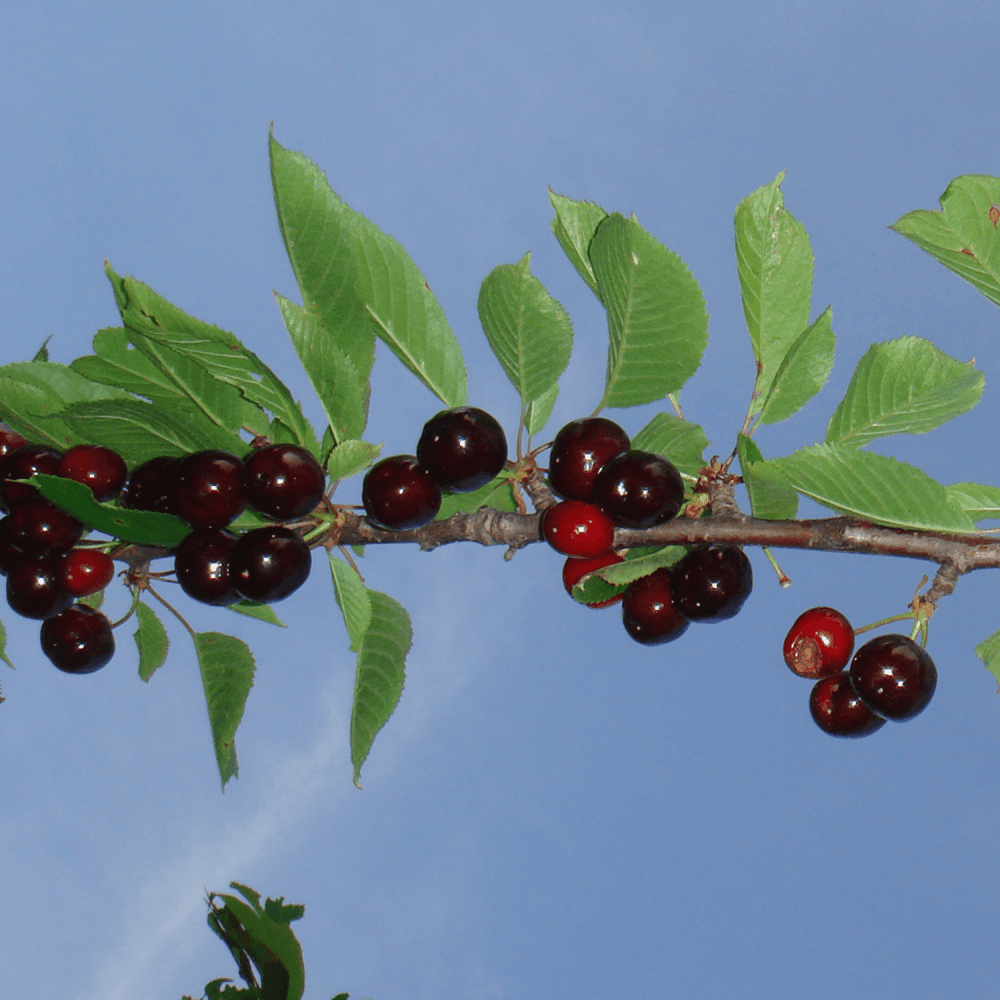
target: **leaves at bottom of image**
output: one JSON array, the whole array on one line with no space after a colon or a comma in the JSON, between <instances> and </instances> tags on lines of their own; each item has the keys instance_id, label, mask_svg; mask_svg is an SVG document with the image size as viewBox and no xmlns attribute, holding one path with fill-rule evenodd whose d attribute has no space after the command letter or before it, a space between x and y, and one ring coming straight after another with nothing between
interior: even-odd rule
<instances>
[{"instance_id":1,"label":"leaves at bottom of image","mask_svg":"<svg viewBox=\"0 0 1000 1000\"><path fill-rule=\"evenodd\" d=\"M983 661L985 668L998 680L998 693L1000 693L1000 630L976 646L974 652Z\"/></svg>"}]
</instances>

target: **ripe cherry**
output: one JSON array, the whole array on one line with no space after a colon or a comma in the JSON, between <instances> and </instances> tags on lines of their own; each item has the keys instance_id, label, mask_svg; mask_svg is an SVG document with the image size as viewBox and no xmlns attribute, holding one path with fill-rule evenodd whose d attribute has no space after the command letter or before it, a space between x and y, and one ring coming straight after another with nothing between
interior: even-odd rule
<instances>
[{"instance_id":1,"label":"ripe cherry","mask_svg":"<svg viewBox=\"0 0 1000 1000\"><path fill-rule=\"evenodd\" d=\"M302 447L291 444L274 444L252 451L243 462L243 487L248 501L252 507L270 517L285 521L305 516L315 508L322 498L325 486L325 476L323 470L312 454Z\"/></svg>"},{"instance_id":2,"label":"ripe cherry","mask_svg":"<svg viewBox=\"0 0 1000 1000\"><path fill-rule=\"evenodd\" d=\"M623 599L623 624L630 637L641 644L652 645L670 642L680 637L689 628L689 622L675 607L672 592L672 574L670 568L664 567L629 584Z\"/></svg>"},{"instance_id":3,"label":"ripe cherry","mask_svg":"<svg viewBox=\"0 0 1000 1000\"><path fill-rule=\"evenodd\" d=\"M577 558L592 558L602 555L610 550L614 540L614 525L608 515L595 505L581 501L569 500L557 504L544 511L541 518L541 529L543 537L555 550L565 555Z\"/></svg>"},{"instance_id":4,"label":"ripe cherry","mask_svg":"<svg viewBox=\"0 0 1000 1000\"><path fill-rule=\"evenodd\" d=\"M300 536L290 529L276 525L251 530L240 537L229 553L229 579L240 595L250 600L268 603L284 599L300 587L308 578L311 568L311 552Z\"/></svg>"},{"instance_id":5,"label":"ripe cherry","mask_svg":"<svg viewBox=\"0 0 1000 1000\"><path fill-rule=\"evenodd\" d=\"M14 612L29 619L47 619L67 609L72 602L72 598L57 586L57 562L52 556L37 556L27 558L11 567L7 575L6 590L8 603Z\"/></svg>"},{"instance_id":6,"label":"ripe cherry","mask_svg":"<svg viewBox=\"0 0 1000 1000\"><path fill-rule=\"evenodd\" d=\"M821 678L812 688L809 701L810 712L818 727L830 735L848 738L859 738L872 734L885 724L885 720L868 708L856 693L847 672L840 672Z\"/></svg>"},{"instance_id":7,"label":"ripe cherry","mask_svg":"<svg viewBox=\"0 0 1000 1000\"><path fill-rule=\"evenodd\" d=\"M552 490L563 498L590 501L595 481L605 463L629 450L630 438L618 424L602 416L574 420L564 426L556 435L550 452L548 478Z\"/></svg>"},{"instance_id":8,"label":"ripe cherry","mask_svg":"<svg viewBox=\"0 0 1000 1000\"><path fill-rule=\"evenodd\" d=\"M580 603L585 603L588 607L596 609L609 607L621 601L624 595L624 586L620 592L606 599L592 602L582 601L574 595L573 589L576 584L586 576L606 567L624 561L623 557L614 551L610 551L601 555L590 558L567 558L563 566L562 577L565 588L568 594ZM604 585L609 588L614 586L610 584Z\"/></svg>"},{"instance_id":9,"label":"ripe cherry","mask_svg":"<svg viewBox=\"0 0 1000 1000\"><path fill-rule=\"evenodd\" d=\"M507 442L502 426L488 413L472 406L462 406L438 413L425 424L416 449L417 459L442 489L454 493L471 492L487 484L503 469L507 458Z\"/></svg>"},{"instance_id":10,"label":"ripe cherry","mask_svg":"<svg viewBox=\"0 0 1000 1000\"><path fill-rule=\"evenodd\" d=\"M242 463L234 454L218 450L208 450L191 454L182 459L176 470L171 496L174 512L195 528L224 528L242 512L247 503L242 483Z\"/></svg>"},{"instance_id":11,"label":"ripe cherry","mask_svg":"<svg viewBox=\"0 0 1000 1000\"><path fill-rule=\"evenodd\" d=\"M0 505L4 510L9 511L20 502L38 496L37 490L27 483L13 482L12 480L27 479L38 473L55 475L62 453L54 448L36 445L26 445L7 454L0 462Z\"/></svg>"},{"instance_id":12,"label":"ripe cherry","mask_svg":"<svg viewBox=\"0 0 1000 1000\"><path fill-rule=\"evenodd\" d=\"M26 558L24 551L15 545L11 537L9 516L0 519L0 574L5 575L17 564Z\"/></svg>"},{"instance_id":13,"label":"ripe cherry","mask_svg":"<svg viewBox=\"0 0 1000 1000\"><path fill-rule=\"evenodd\" d=\"M606 511L617 526L638 529L646 529L665 522L677 515L683 503L684 489L680 474L673 465L659 455L632 449L608 461L597 475L590 500Z\"/></svg>"},{"instance_id":14,"label":"ripe cherry","mask_svg":"<svg viewBox=\"0 0 1000 1000\"><path fill-rule=\"evenodd\" d=\"M70 674L87 674L102 669L112 658L115 651L115 642L109 621L102 613L84 604L75 604L59 614L44 621L41 627L40 637L42 650L58 669Z\"/></svg>"},{"instance_id":15,"label":"ripe cherry","mask_svg":"<svg viewBox=\"0 0 1000 1000\"><path fill-rule=\"evenodd\" d=\"M77 445L65 452L59 462L55 474L88 485L96 500L102 502L111 500L118 496L125 484L128 476L126 464L118 453L109 448L93 445Z\"/></svg>"},{"instance_id":16,"label":"ripe cherry","mask_svg":"<svg viewBox=\"0 0 1000 1000\"><path fill-rule=\"evenodd\" d=\"M881 716L897 721L904 721L915 717L927 706L936 689L937 671L932 659L920 645L905 635L888 634L875 637L858 649L853 658L850 669L851 682L860 697L869 708Z\"/></svg>"},{"instance_id":17,"label":"ripe cherry","mask_svg":"<svg viewBox=\"0 0 1000 1000\"><path fill-rule=\"evenodd\" d=\"M33 496L19 503L8 516L10 540L28 554L39 555L49 552L63 552L72 548L83 536L84 524L54 504L46 500L35 491Z\"/></svg>"},{"instance_id":18,"label":"ripe cherry","mask_svg":"<svg viewBox=\"0 0 1000 1000\"><path fill-rule=\"evenodd\" d=\"M172 493L177 469L182 459L170 456L158 456L143 463L132 472L121 498L121 504L130 509L154 511L161 513L173 513L172 500Z\"/></svg>"},{"instance_id":19,"label":"ripe cherry","mask_svg":"<svg viewBox=\"0 0 1000 1000\"><path fill-rule=\"evenodd\" d=\"M362 501L368 517L378 525L391 529L411 529L421 527L434 519L441 505L441 489L430 474L419 462L415 456L399 455L384 459L374 465L365 475L362 488Z\"/></svg>"},{"instance_id":20,"label":"ripe cherry","mask_svg":"<svg viewBox=\"0 0 1000 1000\"><path fill-rule=\"evenodd\" d=\"M795 620L784 641L783 652L785 662L793 672L805 678L816 679L833 675L845 669L850 660L854 645L854 631L848 619L840 612L832 608L822 606L806 610Z\"/></svg>"},{"instance_id":21,"label":"ripe cherry","mask_svg":"<svg viewBox=\"0 0 1000 1000\"><path fill-rule=\"evenodd\" d=\"M83 597L99 592L111 583L114 576L114 562L105 552L96 549L74 548L60 557L56 565L56 583L60 589L74 597Z\"/></svg>"},{"instance_id":22,"label":"ripe cherry","mask_svg":"<svg viewBox=\"0 0 1000 1000\"><path fill-rule=\"evenodd\" d=\"M752 591L753 579L751 563L741 548L717 543L710 543L694 546L673 568L673 597L676 608L689 620L703 622L718 622L734 617L740 610Z\"/></svg>"},{"instance_id":23,"label":"ripe cherry","mask_svg":"<svg viewBox=\"0 0 1000 1000\"><path fill-rule=\"evenodd\" d=\"M15 431L6 423L0 423L0 460L10 452L28 444L28 441Z\"/></svg>"},{"instance_id":24,"label":"ripe cherry","mask_svg":"<svg viewBox=\"0 0 1000 1000\"><path fill-rule=\"evenodd\" d=\"M241 597L231 578L229 556L237 541L237 535L223 529L203 529L193 531L184 538L176 550L174 567L178 581L186 594L196 600L210 605L224 606L236 603Z\"/></svg>"}]
</instances>

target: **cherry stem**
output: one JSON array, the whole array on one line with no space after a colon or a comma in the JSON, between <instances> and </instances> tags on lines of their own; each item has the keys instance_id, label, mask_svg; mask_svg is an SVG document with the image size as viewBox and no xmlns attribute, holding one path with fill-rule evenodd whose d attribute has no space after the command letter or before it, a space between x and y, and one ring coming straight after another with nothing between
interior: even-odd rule
<instances>
[{"instance_id":1,"label":"cherry stem","mask_svg":"<svg viewBox=\"0 0 1000 1000\"><path fill-rule=\"evenodd\" d=\"M147 585L145 589L169 611L176 617L189 633L193 639L196 634L194 630L180 613L174 608L151 587Z\"/></svg>"},{"instance_id":2,"label":"cherry stem","mask_svg":"<svg viewBox=\"0 0 1000 1000\"><path fill-rule=\"evenodd\" d=\"M137 586L133 591L133 595L132 604L124 616L117 621L111 624L109 628L114 629L125 623L136 611L140 598L140 591Z\"/></svg>"},{"instance_id":3,"label":"cherry stem","mask_svg":"<svg viewBox=\"0 0 1000 1000\"><path fill-rule=\"evenodd\" d=\"M854 630L855 637L856 636L878 627L914 618L913 612L908 612L880 620ZM920 622L917 622L917 628Z\"/></svg>"},{"instance_id":4,"label":"cherry stem","mask_svg":"<svg viewBox=\"0 0 1000 1000\"><path fill-rule=\"evenodd\" d=\"M781 568L769 547L762 547L762 550L777 575L778 581L781 587L786 588L791 585L791 578L787 576Z\"/></svg>"}]
</instances>

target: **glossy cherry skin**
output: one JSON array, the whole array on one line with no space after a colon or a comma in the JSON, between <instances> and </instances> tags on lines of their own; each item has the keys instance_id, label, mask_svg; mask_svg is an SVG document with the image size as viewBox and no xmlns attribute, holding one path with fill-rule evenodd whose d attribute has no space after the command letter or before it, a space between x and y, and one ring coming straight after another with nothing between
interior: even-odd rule
<instances>
[{"instance_id":1,"label":"glossy cherry skin","mask_svg":"<svg viewBox=\"0 0 1000 1000\"><path fill-rule=\"evenodd\" d=\"M793 672L800 676L811 679L817 679L838 673L848 666L854 646L854 631L848 619L836 609L820 606L805 611L795 620L784 641L783 654L786 663Z\"/></svg>"},{"instance_id":2,"label":"glossy cherry skin","mask_svg":"<svg viewBox=\"0 0 1000 1000\"><path fill-rule=\"evenodd\" d=\"M171 495L174 513L196 528L224 528L243 511L246 505L242 476L242 462L233 454L217 450L208 450L191 454L182 459L177 468Z\"/></svg>"},{"instance_id":3,"label":"glossy cherry skin","mask_svg":"<svg viewBox=\"0 0 1000 1000\"><path fill-rule=\"evenodd\" d=\"M59 462L56 474L89 486L96 500L100 502L110 501L119 495L126 482L128 475L126 464L118 453L109 448L93 445L77 445L65 452Z\"/></svg>"},{"instance_id":4,"label":"glossy cherry skin","mask_svg":"<svg viewBox=\"0 0 1000 1000\"><path fill-rule=\"evenodd\" d=\"M591 500L607 512L617 526L638 529L646 529L665 522L677 515L683 503L684 493L683 481L677 469L661 456L633 449L607 462L596 478Z\"/></svg>"},{"instance_id":5,"label":"glossy cherry skin","mask_svg":"<svg viewBox=\"0 0 1000 1000\"><path fill-rule=\"evenodd\" d=\"M83 536L84 524L42 497L36 491L34 496L19 503L8 516L11 541L25 552L32 555L39 555L49 552L65 552L72 548Z\"/></svg>"},{"instance_id":6,"label":"glossy cherry skin","mask_svg":"<svg viewBox=\"0 0 1000 1000\"><path fill-rule=\"evenodd\" d=\"M502 426L488 413L472 406L463 406L438 413L425 424L416 449L417 459L442 489L454 493L471 492L487 484L504 468L507 458L507 442Z\"/></svg>"},{"instance_id":7,"label":"glossy cherry skin","mask_svg":"<svg viewBox=\"0 0 1000 1000\"><path fill-rule=\"evenodd\" d=\"M302 447L291 444L274 444L253 451L245 459L243 465L243 489L250 505L265 515L283 521L293 520L306 515L313 511L322 498L326 482L323 470L312 454Z\"/></svg>"},{"instance_id":8,"label":"glossy cherry skin","mask_svg":"<svg viewBox=\"0 0 1000 1000\"><path fill-rule=\"evenodd\" d=\"M175 553L175 573L183 591L194 599L210 605L225 606L235 603L242 598L231 580L229 557L237 539L237 535L223 529L202 529L193 531L182 540Z\"/></svg>"},{"instance_id":9,"label":"glossy cherry skin","mask_svg":"<svg viewBox=\"0 0 1000 1000\"><path fill-rule=\"evenodd\" d=\"M10 481L29 478L38 473L55 475L62 453L56 449L37 445L27 445L10 452L0 462L0 505L6 511L10 511L20 502L38 496L37 490L30 484Z\"/></svg>"},{"instance_id":10,"label":"glossy cherry skin","mask_svg":"<svg viewBox=\"0 0 1000 1000\"><path fill-rule=\"evenodd\" d=\"M741 548L717 543L705 543L692 548L673 568L673 597L676 608L689 620L710 623L718 622L732 618L739 612L752 591L753 577L750 561Z\"/></svg>"},{"instance_id":11,"label":"glossy cherry skin","mask_svg":"<svg viewBox=\"0 0 1000 1000\"><path fill-rule=\"evenodd\" d=\"M430 474L419 462L415 456L399 455L384 459L374 465L365 475L362 488L362 501L368 517L376 524L389 529L414 529L429 523L437 514L441 504L441 489Z\"/></svg>"},{"instance_id":12,"label":"glossy cherry skin","mask_svg":"<svg viewBox=\"0 0 1000 1000\"><path fill-rule=\"evenodd\" d=\"M870 710L856 693L847 672L839 672L820 679L814 686L810 694L809 705L811 714L817 726L830 735L845 738L860 738L874 733L885 724L885 719Z\"/></svg>"},{"instance_id":13,"label":"glossy cherry skin","mask_svg":"<svg viewBox=\"0 0 1000 1000\"><path fill-rule=\"evenodd\" d=\"M636 580L629 584L623 599L623 624L630 637L643 645L655 645L673 641L685 633L690 623L674 606L672 591L672 574L670 568L660 568L650 575Z\"/></svg>"},{"instance_id":14,"label":"glossy cherry skin","mask_svg":"<svg viewBox=\"0 0 1000 1000\"><path fill-rule=\"evenodd\" d=\"M569 499L545 510L541 517L541 531L544 538L556 551L573 558L593 558L602 555L610 550L614 540L614 523L597 505Z\"/></svg>"},{"instance_id":15,"label":"glossy cherry skin","mask_svg":"<svg viewBox=\"0 0 1000 1000\"><path fill-rule=\"evenodd\" d=\"M605 464L630 449L630 438L618 424L602 416L574 420L567 424L557 433L550 451L548 477L552 490L565 499L590 501L597 476Z\"/></svg>"},{"instance_id":16,"label":"glossy cherry skin","mask_svg":"<svg viewBox=\"0 0 1000 1000\"><path fill-rule=\"evenodd\" d=\"M889 634L875 637L858 649L853 658L849 672L852 684L860 697L869 708L881 716L896 721L905 721L916 716L927 706L935 691L937 682L937 671L932 659L920 645L905 635Z\"/></svg>"},{"instance_id":17,"label":"glossy cherry skin","mask_svg":"<svg viewBox=\"0 0 1000 1000\"><path fill-rule=\"evenodd\" d=\"M172 494L176 473L182 459L170 456L158 456L143 463L132 472L120 500L122 506L131 509L154 511L161 513L173 513Z\"/></svg>"},{"instance_id":18,"label":"glossy cherry skin","mask_svg":"<svg viewBox=\"0 0 1000 1000\"><path fill-rule=\"evenodd\" d=\"M56 583L59 588L74 597L83 597L99 592L110 584L114 576L114 562L105 552L96 549L74 548L62 555L58 560L56 566Z\"/></svg>"},{"instance_id":19,"label":"glossy cherry skin","mask_svg":"<svg viewBox=\"0 0 1000 1000\"><path fill-rule=\"evenodd\" d=\"M308 578L311 568L311 554L309 548L299 535L289 529L275 525L252 530L241 536L229 553L229 580L241 596L254 601L269 603L284 599L300 587Z\"/></svg>"},{"instance_id":20,"label":"glossy cherry skin","mask_svg":"<svg viewBox=\"0 0 1000 1000\"><path fill-rule=\"evenodd\" d=\"M29 442L5 423L0 423L0 460L10 452L28 444Z\"/></svg>"},{"instance_id":21,"label":"glossy cherry skin","mask_svg":"<svg viewBox=\"0 0 1000 1000\"><path fill-rule=\"evenodd\" d=\"M614 551L609 551L601 555L590 558L567 558L563 567L562 576L564 587L570 596L577 600L573 593L573 588L582 578L608 566L624 561L623 557ZM599 609L611 606L621 601L624 595L624 587L620 593L604 600L591 602L577 601L593 609Z\"/></svg>"},{"instance_id":22,"label":"glossy cherry skin","mask_svg":"<svg viewBox=\"0 0 1000 1000\"><path fill-rule=\"evenodd\" d=\"M72 597L58 587L56 560L50 556L35 556L16 564L7 573L7 600L12 610L24 617L32 619L47 619L67 609L72 602Z\"/></svg>"},{"instance_id":23,"label":"glossy cherry skin","mask_svg":"<svg viewBox=\"0 0 1000 1000\"><path fill-rule=\"evenodd\" d=\"M10 516L0 519L0 574L5 575L17 564L26 559L26 554L12 540L10 529Z\"/></svg>"},{"instance_id":24,"label":"glossy cherry skin","mask_svg":"<svg viewBox=\"0 0 1000 1000\"><path fill-rule=\"evenodd\" d=\"M115 651L115 642L109 621L102 613L84 604L75 604L59 614L46 620L41 626L40 639L43 652L58 669L71 674L89 674L101 669L112 659Z\"/></svg>"}]
</instances>

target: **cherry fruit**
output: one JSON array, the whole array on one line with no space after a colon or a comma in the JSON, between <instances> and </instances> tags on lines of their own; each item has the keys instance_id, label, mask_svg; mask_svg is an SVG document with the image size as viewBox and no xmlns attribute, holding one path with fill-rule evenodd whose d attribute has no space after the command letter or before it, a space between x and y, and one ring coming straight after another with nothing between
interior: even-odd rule
<instances>
[{"instance_id":1,"label":"cherry fruit","mask_svg":"<svg viewBox=\"0 0 1000 1000\"><path fill-rule=\"evenodd\" d=\"M875 637L858 649L853 658L849 672L852 684L860 697L868 707L879 715L897 721L903 721L916 717L927 705L935 692L937 681L937 671L932 659L920 645L905 635L889 634Z\"/></svg>"},{"instance_id":2,"label":"cherry fruit","mask_svg":"<svg viewBox=\"0 0 1000 1000\"><path fill-rule=\"evenodd\" d=\"M665 522L677 515L683 503L684 489L680 474L670 462L658 455L633 449L612 459L605 464L595 479L591 500L608 513L617 526L638 529L646 529Z\"/></svg>"},{"instance_id":3,"label":"cherry fruit","mask_svg":"<svg viewBox=\"0 0 1000 1000\"><path fill-rule=\"evenodd\" d=\"M88 485L96 500L102 502L111 500L118 496L125 484L128 477L126 464L118 453L109 448L93 445L77 445L65 452L57 465L56 475Z\"/></svg>"},{"instance_id":4,"label":"cherry fruit","mask_svg":"<svg viewBox=\"0 0 1000 1000\"><path fill-rule=\"evenodd\" d=\"M374 465L365 475L362 487L362 501L368 517L378 525L391 529L411 529L421 527L434 519L441 505L441 489L430 474L419 462L415 456L399 455L384 459Z\"/></svg>"},{"instance_id":5,"label":"cherry fruit","mask_svg":"<svg viewBox=\"0 0 1000 1000\"><path fill-rule=\"evenodd\" d=\"M817 726L830 735L847 738L859 738L872 734L883 726L886 720L875 713L861 700L854 688L847 672L839 672L821 678L812 688L809 701L810 712Z\"/></svg>"},{"instance_id":6,"label":"cherry fruit","mask_svg":"<svg viewBox=\"0 0 1000 1000\"><path fill-rule=\"evenodd\" d=\"M472 406L462 406L438 413L425 424L416 449L416 457L440 487L448 492L459 493L471 492L487 484L503 469L507 459L507 442L502 426L488 413Z\"/></svg>"},{"instance_id":7,"label":"cherry fruit","mask_svg":"<svg viewBox=\"0 0 1000 1000\"><path fill-rule=\"evenodd\" d=\"M545 510L541 518L541 528L544 539L557 551L568 556L578 558L591 558L603 555L610 550L614 540L614 524L607 514L594 504L568 499Z\"/></svg>"},{"instance_id":8,"label":"cherry fruit","mask_svg":"<svg viewBox=\"0 0 1000 1000\"><path fill-rule=\"evenodd\" d=\"M7 454L0 462L0 507L9 512L20 502L38 496L37 489L27 483L13 482L12 480L27 479L38 473L55 475L62 453L54 448L37 445L26 445Z\"/></svg>"},{"instance_id":9,"label":"cherry fruit","mask_svg":"<svg viewBox=\"0 0 1000 1000\"><path fill-rule=\"evenodd\" d=\"M806 610L795 620L784 641L783 654L786 663L793 672L800 676L811 679L818 679L838 673L848 666L854 646L854 631L848 619L840 612L832 608L822 606Z\"/></svg>"},{"instance_id":10,"label":"cherry fruit","mask_svg":"<svg viewBox=\"0 0 1000 1000\"><path fill-rule=\"evenodd\" d=\"M172 491L169 495L173 505L173 512L196 528L224 528L242 512L247 504L242 482L242 463L234 454L218 450L207 450L190 454L182 459L176 469Z\"/></svg>"},{"instance_id":11,"label":"cherry fruit","mask_svg":"<svg viewBox=\"0 0 1000 1000\"><path fill-rule=\"evenodd\" d=\"M674 603L672 589L672 574L670 568L664 567L629 584L623 599L623 624L631 638L644 645L655 645L672 641L680 637L689 628L689 622L677 609Z\"/></svg>"},{"instance_id":12,"label":"cherry fruit","mask_svg":"<svg viewBox=\"0 0 1000 1000\"><path fill-rule=\"evenodd\" d=\"M6 423L0 423L0 460L10 452L28 444L28 441L15 431Z\"/></svg>"},{"instance_id":13,"label":"cherry fruit","mask_svg":"<svg viewBox=\"0 0 1000 1000\"><path fill-rule=\"evenodd\" d=\"M734 617L740 610L752 591L753 579L751 563L741 548L717 543L705 543L692 548L673 568L673 597L675 606L688 620L715 623Z\"/></svg>"},{"instance_id":14,"label":"cherry fruit","mask_svg":"<svg viewBox=\"0 0 1000 1000\"><path fill-rule=\"evenodd\" d=\"M590 501L597 476L607 462L630 449L630 438L618 424L601 416L574 420L564 426L556 435L550 452L548 478L552 490L565 499Z\"/></svg>"},{"instance_id":15,"label":"cherry fruit","mask_svg":"<svg viewBox=\"0 0 1000 1000\"><path fill-rule=\"evenodd\" d=\"M181 461L180 457L158 456L143 463L132 472L121 498L122 505L130 509L153 511L163 513L173 513L172 494L176 471Z\"/></svg>"},{"instance_id":16,"label":"cherry fruit","mask_svg":"<svg viewBox=\"0 0 1000 1000\"><path fill-rule=\"evenodd\" d=\"M60 589L74 597L83 597L99 592L110 584L114 576L114 562L105 552L95 549L75 548L61 556L56 565L56 583Z\"/></svg>"},{"instance_id":17,"label":"cherry fruit","mask_svg":"<svg viewBox=\"0 0 1000 1000\"><path fill-rule=\"evenodd\" d=\"M196 600L211 605L224 606L236 603L241 597L231 578L229 556L237 541L237 535L223 529L204 529L194 531L186 536L176 550L174 567L178 581L186 594Z\"/></svg>"},{"instance_id":18,"label":"cherry fruit","mask_svg":"<svg viewBox=\"0 0 1000 1000\"><path fill-rule=\"evenodd\" d=\"M611 606L621 601L624 595L624 591L606 599L592 602L579 600L573 593L574 586L583 578L608 566L624 561L623 557L614 551L610 551L598 556L589 558L567 558L563 566L562 577L565 588L568 594L580 603L584 603L591 608L598 609Z\"/></svg>"},{"instance_id":19,"label":"cherry fruit","mask_svg":"<svg viewBox=\"0 0 1000 1000\"><path fill-rule=\"evenodd\" d=\"M72 602L71 596L59 588L57 581L57 561L48 555L27 558L11 567L7 574L6 591L8 604L14 612L29 619L45 619L60 613L68 608Z\"/></svg>"},{"instance_id":20,"label":"cherry fruit","mask_svg":"<svg viewBox=\"0 0 1000 1000\"><path fill-rule=\"evenodd\" d=\"M102 613L84 604L75 604L59 614L44 621L41 627L40 638L43 652L58 669L70 674L87 674L102 669L112 658L115 651L115 642L109 621Z\"/></svg>"},{"instance_id":21,"label":"cherry fruit","mask_svg":"<svg viewBox=\"0 0 1000 1000\"><path fill-rule=\"evenodd\" d=\"M85 525L34 491L34 496L18 504L8 516L10 539L18 547L28 554L39 555L49 552L62 552L71 549L83 535Z\"/></svg>"},{"instance_id":22,"label":"cherry fruit","mask_svg":"<svg viewBox=\"0 0 1000 1000\"><path fill-rule=\"evenodd\" d=\"M292 520L310 513L322 499L325 486L325 474L313 455L302 447L291 444L273 444L254 451L243 461L243 487L248 501L252 507L268 516L283 521Z\"/></svg>"},{"instance_id":23,"label":"cherry fruit","mask_svg":"<svg viewBox=\"0 0 1000 1000\"><path fill-rule=\"evenodd\" d=\"M275 525L252 530L241 536L229 552L229 580L240 595L250 600L267 603L284 599L300 587L308 578L311 568L311 552L299 534L287 528Z\"/></svg>"}]
</instances>

